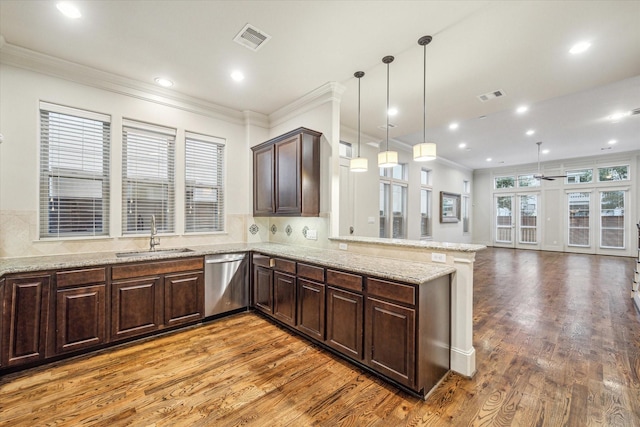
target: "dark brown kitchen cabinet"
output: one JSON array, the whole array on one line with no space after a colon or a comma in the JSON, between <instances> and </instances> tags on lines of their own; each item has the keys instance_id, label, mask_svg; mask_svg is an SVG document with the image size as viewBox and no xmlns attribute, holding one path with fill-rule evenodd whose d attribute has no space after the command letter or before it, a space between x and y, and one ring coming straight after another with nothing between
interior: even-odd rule
<instances>
[{"instance_id":1,"label":"dark brown kitchen cabinet","mask_svg":"<svg viewBox=\"0 0 640 427\"><path fill-rule=\"evenodd\" d=\"M0 281L0 368L2 368L4 363L3 359L4 351L3 319L4 293L4 283L5 281L3 277Z\"/></svg>"},{"instance_id":2,"label":"dark brown kitchen cabinet","mask_svg":"<svg viewBox=\"0 0 640 427\"><path fill-rule=\"evenodd\" d=\"M111 320L111 340L118 340L132 337L155 331L161 328L163 317L162 280L162 276L156 276L113 282L111 286L112 291L111 300L112 309Z\"/></svg>"},{"instance_id":3,"label":"dark brown kitchen cabinet","mask_svg":"<svg viewBox=\"0 0 640 427\"><path fill-rule=\"evenodd\" d=\"M273 298L273 272L269 268L262 266L254 265L254 304L256 308L268 314L272 314Z\"/></svg>"},{"instance_id":4,"label":"dark brown kitchen cabinet","mask_svg":"<svg viewBox=\"0 0 640 427\"><path fill-rule=\"evenodd\" d=\"M204 316L204 277L202 272L185 273L168 275L164 276L164 326L173 326L188 323L202 319Z\"/></svg>"},{"instance_id":5,"label":"dark brown kitchen cabinet","mask_svg":"<svg viewBox=\"0 0 640 427\"><path fill-rule=\"evenodd\" d=\"M320 211L320 141L321 133L305 128L299 128L252 148L253 152L253 172L254 180L253 184L254 216L318 216Z\"/></svg>"},{"instance_id":6,"label":"dark brown kitchen cabinet","mask_svg":"<svg viewBox=\"0 0 640 427\"><path fill-rule=\"evenodd\" d=\"M107 342L106 315L107 299L106 270L104 267L70 271L58 272L56 276L55 353L57 354L94 347Z\"/></svg>"},{"instance_id":7,"label":"dark brown kitchen cabinet","mask_svg":"<svg viewBox=\"0 0 640 427\"><path fill-rule=\"evenodd\" d=\"M33 276L16 277L6 279L4 286L2 317L2 352L0 356L3 368L41 360L45 357L46 349L50 288L51 280L50 275L35 275Z\"/></svg>"},{"instance_id":8,"label":"dark brown kitchen cabinet","mask_svg":"<svg viewBox=\"0 0 640 427\"><path fill-rule=\"evenodd\" d=\"M296 317L296 278L295 276L279 272L274 272L273 281L273 316L284 323L295 327Z\"/></svg>"},{"instance_id":9,"label":"dark brown kitchen cabinet","mask_svg":"<svg viewBox=\"0 0 640 427\"><path fill-rule=\"evenodd\" d=\"M415 374L415 309L401 306L370 297L366 298L365 348L365 363L386 376L410 387L414 386Z\"/></svg>"},{"instance_id":10,"label":"dark brown kitchen cabinet","mask_svg":"<svg viewBox=\"0 0 640 427\"><path fill-rule=\"evenodd\" d=\"M327 287L326 318L326 344L335 349L354 359L359 360L363 360L363 295L329 286Z\"/></svg>"},{"instance_id":11,"label":"dark brown kitchen cabinet","mask_svg":"<svg viewBox=\"0 0 640 427\"><path fill-rule=\"evenodd\" d=\"M298 300L297 329L309 336L324 342L325 336L325 284L298 277Z\"/></svg>"}]
</instances>

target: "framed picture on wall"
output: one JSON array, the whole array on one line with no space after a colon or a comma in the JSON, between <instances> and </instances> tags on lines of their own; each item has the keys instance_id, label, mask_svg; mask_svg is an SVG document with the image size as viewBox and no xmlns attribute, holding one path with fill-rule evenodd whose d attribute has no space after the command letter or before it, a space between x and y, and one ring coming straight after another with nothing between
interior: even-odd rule
<instances>
[{"instance_id":1,"label":"framed picture on wall","mask_svg":"<svg viewBox=\"0 0 640 427\"><path fill-rule=\"evenodd\" d=\"M456 223L460 221L461 209L461 198L460 194L456 194L444 192L440 192L440 223Z\"/></svg>"}]
</instances>

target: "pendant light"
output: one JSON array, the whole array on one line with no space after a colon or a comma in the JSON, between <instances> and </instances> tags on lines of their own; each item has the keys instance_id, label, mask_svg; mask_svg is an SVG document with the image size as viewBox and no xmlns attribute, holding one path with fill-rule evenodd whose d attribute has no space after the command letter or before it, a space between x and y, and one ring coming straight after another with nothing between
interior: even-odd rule
<instances>
[{"instance_id":1,"label":"pendant light","mask_svg":"<svg viewBox=\"0 0 640 427\"><path fill-rule=\"evenodd\" d=\"M368 169L368 159L366 158L360 157L361 151L361 129L360 125L361 115L361 107L360 96L361 92L360 87L361 79L366 73L359 71L353 74L358 80L358 153L357 157L350 160L350 171L355 172L366 172Z\"/></svg>"},{"instance_id":2,"label":"pendant light","mask_svg":"<svg viewBox=\"0 0 640 427\"><path fill-rule=\"evenodd\" d=\"M394 167L398 165L398 153L395 151L389 151L389 113L388 115L389 107L389 64L394 61L394 56L385 56L382 60L383 63L387 64L387 99L386 114L387 118L386 125L386 151L378 153L378 166L382 168L387 168Z\"/></svg>"},{"instance_id":3,"label":"pendant light","mask_svg":"<svg viewBox=\"0 0 640 427\"><path fill-rule=\"evenodd\" d=\"M423 92L423 142L418 144L413 147L413 157L415 161L430 161L436 159L436 144L432 142L427 142L426 135L426 45L432 41L432 36L427 35L422 37L417 41L419 45L423 46L424 52L423 83L424 81Z\"/></svg>"}]
</instances>

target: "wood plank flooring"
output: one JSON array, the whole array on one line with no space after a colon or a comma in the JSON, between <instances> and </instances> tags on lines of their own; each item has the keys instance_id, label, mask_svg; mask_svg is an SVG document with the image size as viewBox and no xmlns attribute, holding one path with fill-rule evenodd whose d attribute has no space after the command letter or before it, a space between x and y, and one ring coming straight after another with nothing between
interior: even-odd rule
<instances>
[{"instance_id":1,"label":"wood plank flooring","mask_svg":"<svg viewBox=\"0 0 640 427\"><path fill-rule=\"evenodd\" d=\"M477 254L474 282L474 338L478 371L472 380L451 373L425 402L408 395L252 313L241 314L181 332L0 377L0 426L441 426L640 426L640 316L629 296L634 259L490 248Z\"/></svg>"}]
</instances>

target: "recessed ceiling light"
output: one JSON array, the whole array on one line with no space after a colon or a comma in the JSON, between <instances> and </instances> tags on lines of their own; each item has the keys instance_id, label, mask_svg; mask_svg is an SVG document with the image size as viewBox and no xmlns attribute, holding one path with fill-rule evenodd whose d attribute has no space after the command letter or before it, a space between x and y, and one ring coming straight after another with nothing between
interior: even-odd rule
<instances>
[{"instance_id":1,"label":"recessed ceiling light","mask_svg":"<svg viewBox=\"0 0 640 427\"><path fill-rule=\"evenodd\" d=\"M456 122L452 122L449 126L450 131L451 130L454 130L458 128L459 126L460 125Z\"/></svg>"},{"instance_id":2,"label":"recessed ceiling light","mask_svg":"<svg viewBox=\"0 0 640 427\"><path fill-rule=\"evenodd\" d=\"M584 52L590 48L591 44L592 43L585 41L573 45L569 51L569 53L574 54L579 54Z\"/></svg>"},{"instance_id":3,"label":"recessed ceiling light","mask_svg":"<svg viewBox=\"0 0 640 427\"><path fill-rule=\"evenodd\" d=\"M492 158L486 158L487 163L488 162L491 162L492 160Z\"/></svg>"},{"instance_id":4,"label":"recessed ceiling light","mask_svg":"<svg viewBox=\"0 0 640 427\"><path fill-rule=\"evenodd\" d=\"M236 70L232 72L230 76L234 81L239 82L243 80L244 80L245 76L244 75L241 71Z\"/></svg>"},{"instance_id":5,"label":"recessed ceiling light","mask_svg":"<svg viewBox=\"0 0 640 427\"><path fill-rule=\"evenodd\" d=\"M76 7L72 4L68 2L60 2L56 4L57 9L64 15L69 18L73 19L77 19L81 17L82 16L78 8Z\"/></svg>"},{"instance_id":6,"label":"recessed ceiling light","mask_svg":"<svg viewBox=\"0 0 640 427\"><path fill-rule=\"evenodd\" d=\"M542 152L542 154L547 154L549 153L549 149L543 149Z\"/></svg>"},{"instance_id":7,"label":"recessed ceiling light","mask_svg":"<svg viewBox=\"0 0 640 427\"><path fill-rule=\"evenodd\" d=\"M458 145L459 149L460 147L461 149L466 147L466 143L462 142Z\"/></svg>"},{"instance_id":8,"label":"recessed ceiling light","mask_svg":"<svg viewBox=\"0 0 640 427\"><path fill-rule=\"evenodd\" d=\"M163 87L169 87L173 86L174 83L170 80L165 78L160 77L156 77L154 80L156 84L157 84Z\"/></svg>"},{"instance_id":9,"label":"recessed ceiling light","mask_svg":"<svg viewBox=\"0 0 640 427\"><path fill-rule=\"evenodd\" d=\"M390 116L394 116L398 114L398 112L397 108L393 107L391 107L390 109L389 107L388 114Z\"/></svg>"},{"instance_id":10,"label":"recessed ceiling light","mask_svg":"<svg viewBox=\"0 0 640 427\"><path fill-rule=\"evenodd\" d=\"M612 145L617 143L617 140L613 139L612 139L607 142L609 143L607 144Z\"/></svg>"},{"instance_id":11,"label":"recessed ceiling light","mask_svg":"<svg viewBox=\"0 0 640 427\"><path fill-rule=\"evenodd\" d=\"M631 115L631 111L627 111L623 112L617 112L609 116L608 115L608 119L615 123L621 120L626 117Z\"/></svg>"},{"instance_id":12,"label":"recessed ceiling light","mask_svg":"<svg viewBox=\"0 0 640 427\"><path fill-rule=\"evenodd\" d=\"M531 129L530 129L526 131L526 135L530 136L535 134L535 130Z\"/></svg>"},{"instance_id":13,"label":"recessed ceiling light","mask_svg":"<svg viewBox=\"0 0 640 427\"><path fill-rule=\"evenodd\" d=\"M528 111L529 108L530 107L522 105L524 106L519 106L516 110L516 111L518 114L522 114Z\"/></svg>"}]
</instances>

